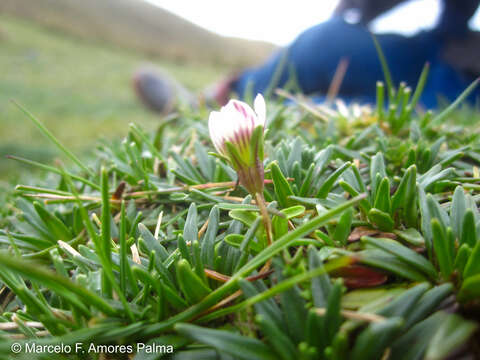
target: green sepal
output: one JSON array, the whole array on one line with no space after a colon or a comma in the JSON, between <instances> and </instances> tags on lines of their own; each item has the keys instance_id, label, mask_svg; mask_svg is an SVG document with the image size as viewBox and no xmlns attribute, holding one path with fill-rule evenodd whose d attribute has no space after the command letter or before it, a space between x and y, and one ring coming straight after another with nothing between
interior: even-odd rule
<instances>
[{"instance_id":1,"label":"green sepal","mask_svg":"<svg viewBox=\"0 0 480 360\"><path fill-rule=\"evenodd\" d=\"M225 161L228 162L229 162L229 158L221 154L214 152L208 152L207 154L209 155Z\"/></svg>"},{"instance_id":2,"label":"green sepal","mask_svg":"<svg viewBox=\"0 0 480 360\"><path fill-rule=\"evenodd\" d=\"M263 133L264 129L262 125L259 125L253 130L250 143L250 165L254 165L258 161L263 162L264 156L264 135Z\"/></svg>"},{"instance_id":3,"label":"green sepal","mask_svg":"<svg viewBox=\"0 0 480 360\"><path fill-rule=\"evenodd\" d=\"M231 143L232 142L226 141L225 140L224 144L230 161L236 171L249 165L247 165L247 164L238 151L236 146Z\"/></svg>"}]
</instances>

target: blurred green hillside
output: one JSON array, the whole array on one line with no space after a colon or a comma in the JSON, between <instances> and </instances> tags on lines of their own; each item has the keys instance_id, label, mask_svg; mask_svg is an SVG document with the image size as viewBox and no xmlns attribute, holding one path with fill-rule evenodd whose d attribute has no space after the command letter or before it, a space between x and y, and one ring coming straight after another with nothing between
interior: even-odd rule
<instances>
[{"instance_id":1,"label":"blurred green hillside","mask_svg":"<svg viewBox=\"0 0 480 360\"><path fill-rule=\"evenodd\" d=\"M18 168L11 160L5 160L5 154L14 154L42 161L50 160L56 152L32 124L9 100L14 99L23 105L45 123L64 143L77 152L88 149L101 138L114 138L126 134L129 122L136 122L153 130L160 121L159 117L145 110L138 102L131 89L131 75L142 62L148 61L165 69L193 90L198 90L222 76L229 70L226 66L188 63L178 64L152 56L148 58L139 51L123 50L105 43L88 41L28 22L3 15L0 19L0 67L2 71L0 83L0 178L12 177Z\"/></svg>"},{"instance_id":2,"label":"blurred green hillside","mask_svg":"<svg viewBox=\"0 0 480 360\"><path fill-rule=\"evenodd\" d=\"M0 0L0 11L20 18L28 19L53 29L59 30L93 42L103 41L123 48L150 54L177 62L192 63L190 62L217 64L239 67L258 63L271 53L274 47L270 43L221 36L200 27L176 15L142 0ZM215 12L207 0L204 4L205 11Z\"/></svg>"},{"instance_id":3,"label":"blurred green hillside","mask_svg":"<svg viewBox=\"0 0 480 360\"><path fill-rule=\"evenodd\" d=\"M147 62L161 67L193 91L197 91L232 71L260 61L273 50L272 44L219 36L162 9L140 0L1 0L0 5L0 66L2 73L0 80L0 179L10 179L19 173L18 164L4 158L6 154L13 154L40 161L51 161L57 152L10 100L19 102L42 121L64 143L77 153L92 149L100 138L119 139L126 134L129 122L136 122L148 129L156 129L161 118L143 109L131 90L131 77L137 67Z\"/></svg>"}]
</instances>

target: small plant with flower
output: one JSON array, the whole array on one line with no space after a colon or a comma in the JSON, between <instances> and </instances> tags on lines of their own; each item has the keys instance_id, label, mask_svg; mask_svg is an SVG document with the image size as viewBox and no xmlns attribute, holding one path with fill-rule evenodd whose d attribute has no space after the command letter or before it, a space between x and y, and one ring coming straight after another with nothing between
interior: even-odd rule
<instances>
[{"instance_id":1,"label":"small plant with flower","mask_svg":"<svg viewBox=\"0 0 480 360\"><path fill-rule=\"evenodd\" d=\"M388 359L393 360L479 358L478 338L480 303L480 139L477 118L450 108L434 117L414 110L415 98L408 104L406 94L396 97L398 113L385 116L381 87L377 107L366 114L328 112L330 122L308 104L287 105L281 100L269 100L268 151L263 152L267 110L262 95L257 96L252 107L236 99L210 114L207 132L207 119L180 112L174 128L166 124L153 135L132 124L124 144L100 146L94 162L86 164L65 148L35 117L25 112L41 130L78 168L58 168L15 157L11 159L50 172L46 180L32 179L28 185L18 185L7 207L12 210L0 232L0 354L12 359L11 344L33 342L50 345L150 343L172 345L178 358L288 359ZM225 163L208 155L211 141ZM96 359L97 355L73 356L69 358ZM171 144L193 145L174 148ZM135 360L150 355L139 353Z\"/></svg>"},{"instance_id":2,"label":"small plant with flower","mask_svg":"<svg viewBox=\"0 0 480 360\"><path fill-rule=\"evenodd\" d=\"M211 111L208 124L211 139L218 153L226 159L233 167L237 173L240 184L244 186L251 195L255 196L263 193L264 183L264 168L263 164L264 156L264 129L266 121L266 107L264 99L262 95L258 94L255 99L254 104L254 109L244 102L232 99L219 111Z\"/></svg>"},{"instance_id":3,"label":"small plant with flower","mask_svg":"<svg viewBox=\"0 0 480 360\"><path fill-rule=\"evenodd\" d=\"M262 95L258 94L254 101L254 109L244 102L234 99L230 100L220 111L214 111L210 113L208 125L211 139L216 149L224 159L231 164L237 173L239 183L244 186L249 193L254 196L260 209L269 245L272 241L271 221L267 211L266 204L263 194L264 186L264 130L266 122L266 104ZM268 264L264 269L268 269Z\"/></svg>"}]
</instances>

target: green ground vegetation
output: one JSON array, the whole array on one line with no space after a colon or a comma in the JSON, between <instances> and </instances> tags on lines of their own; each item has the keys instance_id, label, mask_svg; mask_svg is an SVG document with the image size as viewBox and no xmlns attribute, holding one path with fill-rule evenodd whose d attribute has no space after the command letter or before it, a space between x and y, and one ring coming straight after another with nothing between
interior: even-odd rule
<instances>
[{"instance_id":1,"label":"green ground vegetation","mask_svg":"<svg viewBox=\"0 0 480 360\"><path fill-rule=\"evenodd\" d=\"M35 24L1 15L0 36L0 68L2 72L0 83L0 178L6 179L16 175L19 169L3 157L9 153L44 161L51 161L55 154L52 147L36 131L32 125L10 100L15 100L34 112L49 128L54 129L59 138L77 152L89 151L100 138L111 139L125 136L128 123L135 122L150 130L157 129L161 119L146 110L136 99L131 87L131 77L136 68L143 63L152 63L164 69L193 91L197 91L218 79L227 72L227 68L217 65L183 63L179 66L169 60L146 56L142 53L116 48L104 43L82 40Z\"/></svg>"},{"instance_id":2,"label":"green ground vegetation","mask_svg":"<svg viewBox=\"0 0 480 360\"><path fill-rule=\"evenodd\" d=\"M58 129L50 126L50 132L32 115L31 124L55 146L60 157L76 164L42 169L49 176L18 185L3 208L0 261L0 354L9 354L12 342L35 341L39 344L75 343L114 344L154 343L174 345L176 359L390 359L407 360L416 359L479 358L478 338L480 299L480 132L477 112L454 109L458 102L438 113L417 110L417 100L424 82L425 75L413 93L403 85L388 91L379 83L377 107L315 108L299 99L289 106L280 99L267 99L268 126L265 136L265 154L267 215L272 223L271 232L252 197L237 182L236 172L223 160L208 153L213 150L207 127L208 109L186 110L153 132L134 124L119 130L127 132L124 142L106 142L98 147L94 158L76 157L55 138ZM142 351L134 356L136 360L160 358ZM97 354L80 357L98 359Z\"/></svg>"}]
</instances>

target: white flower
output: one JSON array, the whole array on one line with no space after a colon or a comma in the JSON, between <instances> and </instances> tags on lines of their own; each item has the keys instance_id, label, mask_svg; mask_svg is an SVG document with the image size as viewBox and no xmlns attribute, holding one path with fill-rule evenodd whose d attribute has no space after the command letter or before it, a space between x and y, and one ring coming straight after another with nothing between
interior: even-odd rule
<instances>
[{"instance_id":1,"label":"white flower","mask_svg":"<svg viewBox=\"0 0 480 360\"><path fill-rule=\"evenodd\" d=\"M252 193L262 192L264 179L263 162L263 132L266 120L266 107L264 99L262 95L258 94L255 99L254 104L254 110L247 104L241 101L235 100L231 100L219 111L213 111L210 113L208 126L211 139L217 151L222 155L228 159L238 174L240 183L247 188L248 191Z\"/></svg>"},{"instance_id":2,"label":"white flower","mask_svg":"<svg viewBox=\"0 0 480 360\"><path fill-rule=\"evenodd\" d=\"M211 111L208 124L209 128L210 136L215 147L220 154L228 157L225 151L225 142L227 141L237 146L244 147L249 146L249 141L255 128L259 126L265 127L266 115L266 107L264 99L262 95L258 94L255 99L254 104L254 110L247 104L241 101L231 99L227 105L223 106L220 111Z\"/></svg>"}]
</instances>

